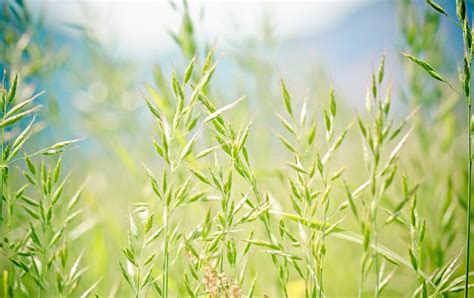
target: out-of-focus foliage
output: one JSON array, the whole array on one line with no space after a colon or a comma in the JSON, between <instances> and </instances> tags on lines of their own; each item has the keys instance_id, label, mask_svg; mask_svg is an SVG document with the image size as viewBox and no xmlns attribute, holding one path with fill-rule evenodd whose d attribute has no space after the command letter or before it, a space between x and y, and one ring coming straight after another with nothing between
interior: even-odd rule
<instances>
[{"instance_id":1,"label":"out-of-focus foliage","mask_svg":"<svg viewBox=\"0 0 474 298\"><path fill-rule=\"evenodd\" d=\"M3 69L7 69L12 73L21 73L23 77L30 77L39 76L43 79L62 63L64 63L66 56L65 50L58 50L52 37L46 33L41 18L38 20L33 17L26 2L22 0L7 0L2 3L2 14L0 20L0 29L2 32L0 54L1 60L0 64Z\"/></svg>"},{"instance_id":2,"label":"out-of-focus foliage","mask_svg":"<svg viewBox=\"0 0 474 298\"><path fill-rule=\"evenodd\" d=\"M464 172L454 170L464 159L463 151L458 150L463 141L459 139L462 132L456 110L460 102L460 96L456 93L435 82L428 76L415 64L410 61L404 61L406 78L401 87L409 104L418 111L414 116L416 133L413 148L407 155L411 169L423 179L419 191L420 197L437 197L436 201L420 201L419 203L432 218L438 218L428 224L426 244L423 253L431 270L438 268L447 262L452 254L451 249L460 239L456 238L460 236L456 231L462 227L463 223L460 215L466 210L464 191L467 187L463 178ZM440 65L439 69L449 69L450 58L443 47L444 33L439 31L441 17L439 13L428 7L419 8L410 1L402 1L400 8L400 22L402 29L406 51L435 65ZM436 163L427 163L422 160L428 156L436 161Z\"/></svg>"},{"instance_id":3,"label":"out-of-focus foliage","mask_svg":"<svg viewBox=\"0 0 474 298\"><path fill-rule=\"evenodd\" d=\"M6 0L1 2L0 27L0 32L2 32L0 39L0 68L8 72L10 78L20 73L24 88L36 88L38 85L43 86L51 83L54 79L55 72L65 63L69 53L65 47L59 47L51 34L45 29L42 17L32 13L27 2L22 0ZM43 116L52 119L58 119L58 102L54 91L52 89L44 98L47 103L47 112Z\"/></svg>"}]
</instances>

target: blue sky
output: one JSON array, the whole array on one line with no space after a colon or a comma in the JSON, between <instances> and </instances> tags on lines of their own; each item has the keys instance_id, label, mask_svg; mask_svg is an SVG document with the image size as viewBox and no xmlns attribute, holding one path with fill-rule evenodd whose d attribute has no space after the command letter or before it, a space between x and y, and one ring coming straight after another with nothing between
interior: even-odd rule
<instances>
[{"instance_id":1,"label":"blue sky","mask_svg":"<svg viewBox=\"0 0 474 298\"><path fill-rule=\"evenodd\" d=\"M274 74L282 73L299 97L303 97L306 91L325 90L329 85L333 85L346 103L356 106L363 105L367 87L370 83L371 72L377 67L382 53L387 53L387 75L396 87L403 83L400 59L403 45L399 29L400 18L397 14L397 1L381 0L327 0L302 2L290 1L190 1L189 5L199 41L215 43L221 61L216 79L225 84L233 75L235 57L247 50L245 41L253 39L261 44L261 29L265 14L269 18L277 45L270 51L263 49L250 51L258 53L272 68ZM89 27L100 41L111 57L120 58L133 62L139 72L132 78L139 86L150 81L153 65L170 66L178 62L179 50L169 35L168 30L176 31L181 21L181 12L174 11L168 1L83 1L73 0L55 1L34 0L31 5L38 11L43 10L50 30L73 35L78 33L63 24L81 24ZM448 37L447 47L459 41L459 36L445 33L453 28L445 27L440 33ZM243 85L258 85L250 76L246 76ZM449 1L439 1L452 13L453 5L448 5ZM427 4L422 0L415 0L420 8ZM232 86L236 93L239 86Z\"/></svg>"}]
</instances>

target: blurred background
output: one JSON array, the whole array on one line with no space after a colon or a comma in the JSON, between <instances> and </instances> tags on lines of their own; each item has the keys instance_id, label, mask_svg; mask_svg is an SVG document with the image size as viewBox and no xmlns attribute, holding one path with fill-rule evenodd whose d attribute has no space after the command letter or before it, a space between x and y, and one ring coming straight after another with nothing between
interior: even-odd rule
<instances>
[{"instance_id":1,"label":"blurred background","mask_svg":"<svg viewBox=\"0 0 474 298\"><path fill-rule=\"evenodd\" d=\"M273 132L278 121L273 112L282 108L278 79L284 77L295 101L301 102L306 93L314 112L320 112L331 85L335 88L341 113L341 127L354 121L354 116L365 108L366 91L371 81L371 73L377 70L382 54L386 54L386 76L392 84L394 117L401 120L415 108L421 109L413 123L419 122L417 137L410 141L408 153L403 160L407 173L427 183L419 197L439 196L440 205L454 210L449 218L443 218L444 210L432 211L433 203L426 200L422 203L425 212L433 217L432 235L447 227L462 226L465 183L461 169L448 176L449 170L462 164L464 151L460 116L463 110L458 98L407 64L402 58L401 52L408 52L428 58L444 73L456 80L457 61L462 61L462 36L454 25L432 12L422 0L407 1L371 0L291 2L287 1L192 1L188 3L160 1L53 1L1 0L0 33L0 68L19 73L22 81L32 90L47 90L41 101L45 105L40 116L46 125L42 134L36 137L35 146L66 138L85 138L78 149L65 155L65 161L78 184L87 180L85 198L88 206L86 218L77 229L77 238L87 247L85 256L90 264L89 282L104 277L98 288L103 295L114 294L121 285L116 263L121 251L116 249L126 242L127 216L131 204L151 195L140 163L154 164L152 137L156 132L143 98L148 86L161 87L173 67L182 72L193 55L203 57L207 49L214 47L219 65L213 79L215 99L222 105L246 93L245 105L229 113L235 122L244 124L253 119L254 123L249 142L253 159L268 188L277 193L283 168L280 164L283 150ZM339 264L328 271L334 277L327 288L334 288L344 280L350 280L359 266L352 247L339 247L336 241L328 258ZM446 234L431 237L425 251L434 255L432 267L442 264L462 246L461 238ZM343 150L346 161L355 160L348 171L358 181L357 171L363 166L359 135L353 132ZM449 14L455 15L455 1L440 1ZM341 293L352 293L358 284L350 281L340 288ZM343 264L355 264L342 270ZM388 293L398 293L395 286ZM397 240L391 239L396 250Z\"/></svg>"}]
</instances>

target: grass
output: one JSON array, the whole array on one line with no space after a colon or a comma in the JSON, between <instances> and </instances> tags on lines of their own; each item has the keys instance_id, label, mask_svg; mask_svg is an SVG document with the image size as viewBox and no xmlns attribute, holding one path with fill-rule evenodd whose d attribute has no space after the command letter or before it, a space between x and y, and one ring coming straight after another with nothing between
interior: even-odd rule
<instances>
[{"instance_id":1,"label":"grass","mask_svg":"<svg viewBox=\"0 0 474 298\"><path fill-rule=\"evenodd\" d=\"M304 78L274 73L265 58L238 56L246 75L251 72L259 80L256 89L241 87L231 73L219 71L222 60L218 46L199 45L194 21L187 3L171 5L182 17L182 27L169 33L183 54L171 67L156 66L152 83L142 84L136 109L113 101L134 87L129 78L133 73L129 63L105 60L99 47L91 50L95 67L92 76L80 80L100 91L89 107L79 113L86 132L107 154L96 156L78 139L45 143L39 136L51 111L42 109L42 92L32 93L29 79L40 74L15 68L13 56L4 65L19 75L4 75L0 88L1 169L0 194L1 225L0 258L2 297L31 296L46 297L107 296L164 297L329 297L338 295L359 296L468 297L470 286L471 188L471 31L465 1L458 0L456 21L436 1L428 1L422 18L410 0L400 4L400 18L410 20L401 26L407 53L401 59L408 82L401 86L389 80L391 71L384 62L392 57L389 50L369 77L364 111L347 106L336 83L330 84L320 93L310 89L302 93L293 83ZM459 84L453 82L444 49L433 35L439 33L441 17L446 17L462 31L464 54ZM465 140L465 120L462 127L456 124L458 98L465 98L469 138ZM113 132L107 113L125 118ZM406 91L408 103L403 106L393 90L399 87ZM23 23L15 23L13 36L20 40ZM271 26L265 22L264 30L271 38ZM468 160L458 144L467 145ZM458 218L466 211L466 223ZM57 127L47 130L54 137ZM34 39L33 47L42 40Z\"/></svg>"},{"instance_id":2,"label":"grass","mask_svg":"<svg viewBox=\"0 0 474 298\"><path fill-rule=\"evenodd\" d=\"M11 265L3 273L3 297L13 296L15 292L22 295L29 295L28 288L34 289L39 297L55 295L74 295L79 292L80 280L85 271L80 268L81 254L71 263L71 246L65 236L80 215L80 210L76 210L82 189L78 190L66 200L65 195L68 176L61 178L62 161L59 157L54 164L51 158L60 154L78 140L65 141L40 149L33 153L27 153L23 150L24 144L34 135L35 117L30 118L29 124L14 139L6 141L6 129L10 129L23 119L33 116L41 106L33 104L41 93L32 96L25 100L17 100L17 90L19 86L19 78L15 75L7 91L6 85L7 77L3 79L1 98L2 118L0 122L2 143L2 181L1 186L2 204L1 228L3 237L1 244L2 253L9 261ZM48 156L49 162L43 159L39 165L31 160L42 156ZM19 175L24 176L26 183L18 187ZM23 171L17 165L24 161L27 170ZM85 292L85 295L93 290L94 286Z\"/></svg>"},{"instance_id":3,"label":"grass","mask_svg":"<svg viewBox=\"0 0 474 298\"><path fill-rule=\"evenodd\" d=\"M433 1L427 1L432 8L439 13L447 17L461 28L463 37L464 49L463 69L459 72L460 82L460 91L429 64L424 61L407 54L405 56L414 62L422 68L434 79L442 82L446 84L455 92L461 95L465 98L467 109L467 132L468 136L467 149L467 206L466 215L465 256L465 278L464 296L468 298L469 294L470 260L471 216L472 179L472 151L471 120L472 116L471 105L471 97L470 93L471 83L472 44L472 39L469 19L467 16L467 9L465 0L458 0L456 3L456 12L458 20L453 20L443 8L443 7Z\"/></svg>"},{"instance_id":4,"label":"grass","mask_svg":"<svg viewBox=\"0 0 474 298\"><path fill-rule=\"evenodd\" d=\"M296 270L305 281L305 295L322 297L324 293L323 279L324 265L324 258L326 251L326 234L336 227L328 224L328 215L332 186L343 174L344 168L331 172L329 168L330 161L334 154L341 145L346 135L346 129L335 139L334 134L335 126L334 122L337 110L335 91L331 88L329 94L328 108L324 109L323 116L325 120L326 129L325 138L323 144L318 144L316 134L317 118L312 115L308 115L308 103L309 99L305 97L298 117L294 115L290 94L283 80L281 80L282 94L289 120L277 113L279 120L294 141L290 141L281 134L276 135L292 157L285 165L293 172L294 176L289 178L289 185L292 190L288 197L291 202L293 211L297 217L311 219L319 215L321 219L322 228L318 231L309 226L305 228L299 223L300 239L296 240L294 235L287 230L284 221L280 222L280 235L283 240L287 237L293 241L298 241L302 244L300 255L304 256L305 266L298 265L297 261L292 260ZM321 147L327 147L326 152L321 152ZM307 268L307 272L303 273L302 268Z\"/></svg>"}]
</instances>

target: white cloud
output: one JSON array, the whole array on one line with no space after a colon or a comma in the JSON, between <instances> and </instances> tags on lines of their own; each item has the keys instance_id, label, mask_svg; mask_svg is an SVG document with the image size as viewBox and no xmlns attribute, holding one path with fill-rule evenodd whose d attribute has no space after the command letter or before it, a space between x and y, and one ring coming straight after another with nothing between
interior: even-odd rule
<instances>
[{"instance_id":1,"label":"white cloud","mask_svg":"<svg viewBox=\"0 0 474 298\"><path fill-rule=\"evenodd\" d=\"M145 60L152 59L167 53L173 49L173 44L168 34L167 29L177 30L180 23L180 14L172 9L168 1L33 1L34 7L43 6L50 24L57 28L59 23L73 23L86 24L92 27L98 37L106 47L116 52ZM264 14L269 15L278 38L282 40L310 32L314 33L325 29L339 20L358 7L372 0L332 1L324 1L300 2L284 1L280 2L268 1L190 1L189 6L194 20L198 20L198 28L200 38L213 41L225 42L231 38L234 40L238 36L257 34ZM204 18L199 22L202 11L204 11Z\"/></svg>"}]
</instances>

